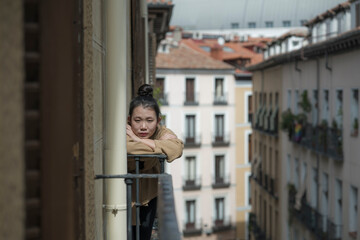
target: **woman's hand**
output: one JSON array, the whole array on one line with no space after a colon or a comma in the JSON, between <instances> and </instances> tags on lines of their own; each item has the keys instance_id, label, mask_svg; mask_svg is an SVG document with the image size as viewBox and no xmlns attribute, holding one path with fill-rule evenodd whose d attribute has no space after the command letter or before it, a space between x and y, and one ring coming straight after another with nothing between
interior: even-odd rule
<instances>
[{"instance_id":1,"label":"woman's hand","mask_svg":"<svg viewBox=\"0 0 360 240\"><path fill-rule=\"evenodd\" d=\"M127 124L126 129L126 134L133 140L137 142L141 141L140 140L140 138L134 134L134 133L130 125Z\"/></svg>"}]
</instances>

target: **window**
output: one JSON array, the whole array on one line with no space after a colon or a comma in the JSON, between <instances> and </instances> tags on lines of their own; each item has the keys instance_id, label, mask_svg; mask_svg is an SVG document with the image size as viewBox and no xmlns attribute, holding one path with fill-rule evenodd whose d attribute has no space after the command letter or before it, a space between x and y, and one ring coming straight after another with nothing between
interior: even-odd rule
<instances>
[{"instance_id":1,"label":"window","mask_svg":"<svg viewBox=\"0 0 360 240\"><path fill-rule=\"evenodd\" d=\"M214 100L214 104L226 104L226 101L224 89L224 79L222 78L216 78L215 81L215 87Z\"/></svg>"},{"instance_id":2,"label":"window","mask_svg":"<svg viewBox=\"0 0 360 240\"><path fill-rule=\"evenodd\" d=\"M233 49L227 46L223 46L223 51L226 52L232 53L235 52Z\"/></svg>"},{"instance_id":3,"label":"window","mask_svg":"<svg viewBox=\"0 0 360 240\"><path fill-rule=\"evenodd\" d=\"M283 23L283 27L290 27L291 25L291 21L287 20L286 20L281 23Z\"/></svg>"},{"instance_id":4,"label":"window","mask_svg":"<svg viewBox=\"0 0 360 240\"><path fill-rule=\"evenodd\" d=\"M195 143L195 137L196 132L195 125L195 115L186 115L186 124L185 141L187 143Z\"/></svg>"},{"instance_id":5,"label":"window","mask_svg":"<svg viewBox=\"0 0 360 240\"><path fill-rule=\"evenodd\" d=\"M360 3L357 3L355 6L355 19L356 17L355 27L359 27L360 25Z\"/></svg>"},{"instance_id":6,"label":"window","mask_svg":"<svg viewBox=\"0 0 360 240\"><path fill-rule=\"evenodd\" d=\"M287 108L290 109L291 109L291 101L292 97L291 94L291 90L288 90L287 93Z\"/></svg>"},{"instance_id":7,"label":"window","mask_svg":"<svg viewBox=\"0 0 360 240\"><path fill-rule=\"evenodd\" d=\"M328 215L329 193L329 181L328 174L324 172L322 175L323 175L322 180L322 193L321 191L322 199L322 203L321 205L322 209L322 213L324 217L322 221L322 226L324 231L326 232L327 227L327 223L326 218Z\"/></svg>"},{"instance_id":8,"label":"window","mask_svg":"<svg viewBox=\"0 0 360 240\"><path fill-rule=\"evenodd\" d=\"M306 24L307 20L300 20L300 26L304 26Z\"/></svg>"},{"instance_id":9,"label":"window","mask_svg":"<svg viewBox=\"0 0 360 240\"><path fill-rule=\"evenodd\" d=\"M317 168L312 168L311 185L311 204L314 209L316 209L317 204L318 190L318 181L317 179L318 175Z\"/></svg>"},{"instance_id":10,"label":"window","mask_svg":"<svg viewBox=\"0 0 360 240\"><path fill-rule=\"evenodd\" d=\"M224 155L216 155L215 158L215 183L224 183L225 181L225 162Z\"/></svg>"},{"instance_id":11,"label":"window","mask_svg":"<svg viewBox=\"0 0 360 240\"><path fill-rule=\"evenodd\" d=\"M219 225L223 225L224 221L225 210L224 199L224 198L216 198L215 201L215 226Z\"/></svg>"},{"instance_id":12,"label":"window","mask_svg":"<svg viewBox=\"0 0 360 240\"><path fill-rule=\"evenodd\" d=\"M336 93L336 101L335 105L336 109L335 113L335 117L338 128L341 128L343 123L343 91L341 90L337 90Z\"/></svg>"},{"instance_id":13,"label":"window","mask_svg":"<svg viewBox=\"0 0 360 240\"><path fill-rule=\"evenodd\" d=\"M338 225L336 226L342 225L342 181L336 178L335 185L335 225ZM341 235L339 226L335 228L336 231L334 237L336 238L340 238Z\"/></svg>"},{"instance_id":14,"label":"window","mask_svg":"<svg viewBox=\"0 0 360 240\"><path fill-rule=\"evenodd\" d=\"M224 142L224 115L215 115L215 142Z\"/></svg>"},{"instance_id":15,"label":"window","mask_svg":"<svg viewBox=\"0 0 360 240\"><path fill-rule=\"evenodd\" d=\"M254 22L249 22L248 24L248 28L256 28L256 23Z\"/></svg>"},{"instance_id":16,"label":"window","mask_svg":"<svg viewBox=\"0 0 360 240\"><path fill-rule=\"evenodd\" d=\"M265 23L265 27L268 28L273 28L273 22L271 21L266 21Z\"/></svg>"},{"instance_id":17,"label":"window","mask_svg":"<svg viewBox=\"0 0 360 240\"><path fill-rule=\"evenodd\" d=\"M186 202L186 211L185 218L186 226L185 224L186 229L195 229L196 213L196 204L195 200L189 200L187 201Z\"/></svg>"},{"instance_id":18,"label":"window","mask_svg":"<svg viewBox=\"0 0 360 240\"><path fill-rule=\"evenodd\" d=\"M352 132L352 136L357 136L358 134L358 128L359 108L359 98L358 89L352 89L351 102L351 120Z\"/></svg>"},{"instance_id":19,"label":"window","mask_svg":"<svg viewBox=\"0 0 360 240\"><path fill-rule=\"evenodd\" d=\"M322 120L327 120L325 121L329 122L329 90L324 90L323 93L323 98L322 115Z\"/></svg>"},{"instance_id":20,"label":"window","mask_svg":"<svg viewBox=\"0 0 360 240\"><path fill-rule=\"evenodd\" d=\"M196 181L196 160L195 156L189 156L185 158L185 185L195 185Z\"/></svg>"},{"instance_id":21,"label":"window","mask_svg":"<svg viewBox=\"0 0 360 240\"><path fill-rule=\"evenodd\" d=\"M295 90L295 94L294 98L295 96L294 103L294 113L295 115L298 114L298 110L299 96L299 90Z\"/></svg>"},{"instance_id":22,"label":"window","mask_svg":"<svg viewBox=\"0 0 360 240\"><path fill-rule=\"evenodd\" d=\"M166 126L166 115L164 114L162 114L161 117L160 125L162 126Z\"/></svg>"},{"instance_id":23,"label":"window","mask_svg":"<svg viewBox=\"0 0 360 240\"><path fill-rule=\"evenodd\" d=\"M248 119L247 119L249 123L252 123L253 110L252 107L252 95L248 95Z\"/></svg>"},{"instance_id":24,"label":"window","mask_svg":"<svg viewBox=\"0 0 360 240\"><path fill-rule=\"evenodd\" d=\"M357 236L358 218L358 211L357 207L358 199L358 190L356 187L352 186L351 185L350 189L349 212L349 235L354 237L355 239Z\"/></svg>"},{"instance_id":25,"label":"window","mask_svg":"<svg viewBox=\"0 0 360 240\"><path fill-rule=\"evenodd\" d=\"M249 134L248 137L248 162L251 163L252 159L252 134Z\"/></svg>"},{"instance_id":26,"label":"window","mask_svg":"<svg viewBox=\"0 0 360 240\"><path fill-rule=\"evenodd\" d=\"M231 23L231 28L234 29L238 29L239 27L239 23L235 22L233 23Z\"/></svg>"},{"instance_id":27,"label":"window","mask_svg":"<svg viewBox=\"0 0 360 240\"><path fill-rule=\"evenodd\" d=\"M299 187L300 173L299 160L296 158L295 157L294 164L294 184L297 190L299 190Z\"/></svg>"},{"instance_id":28,"label":"window","mask_svg":"<svg viewBox=\"0 0 360 240\"><path fill-rule=\"evenodd\" d=\"M249 173L246 177L246 180L245 180L248 190L248 198L244 201L247 201L247 205L251 205L252 204L251 191L251 176Z\"/></svg>"},{"instance_id":29,"label":"window","mask_svg":"<svg viewBox=\"0 0 360 240\"><path fill-rule=\"evenodd\" d=\"M287 156L287 172L286 170L287 175L287 179L288 183L292 182L291 179L292 172L291 169L291 156L289 153Z\"/></svg>"},{"instance_id":30,"label":"window","mask_svg":"<svg viewBox=\"0 0 360 240\"><path fill-rule=\"evenodd\" d=\"M207 52L210 52L211 50L212 49L208 46L200 46L200 48Z\"/></svg>"},{"instance_id":31,"label":"window","mask_svg":"<svg viewBox=\"0 0 360 240\"><path fill-rule=\"evenodd\" d=\"M186 88L185 101L185 105L192 105L196 104L195 87L195 79L193 78L186 78Z\"/></svg>"},{"instance_id":32,"label":"window","mask_svg":"<svg viewBox=\"0 0 360 240\"><path fill-rule=\"evenodd\" d=\"M318 90L313 90L312 107L312 122L313 126L316 126L318 124L318 120L317 117L318 119L317 113L318 115Z\"/></svg>"}]
</instances>

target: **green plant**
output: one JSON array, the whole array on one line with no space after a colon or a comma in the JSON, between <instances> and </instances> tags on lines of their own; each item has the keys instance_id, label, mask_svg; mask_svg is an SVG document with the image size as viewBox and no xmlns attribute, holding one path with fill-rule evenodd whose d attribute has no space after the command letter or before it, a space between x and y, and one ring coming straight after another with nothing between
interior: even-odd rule
<instances>
[{"instance_id":1,"label":"green plant","mask_svg":"<svg viewBox=\"0 0 360 240\"><path fill-rule=\"evenodd\" d=\"M281 116L282 116L281 127L282 130L287 130L291 128L292 128L294 120L295 120L295 116L291 111L289 108L288 110L284 111Z\"/></svg>"},{"instance_id":2,"label":"green plant","mask_svg":"<svg viewBox=\"0 0 360 240\"><path fill-rule=\"evenodd\" d=\"M323 119L320 125L320 127L322 127L324 129L328 128L328 121L325 119Z\"/></svg>"},{"instance_id":3,"label":"green plant","mask_svg":"<svg viewBox=\"0 0 360 240\"><path fill-rule=\"evenodd\" d=\"M354 130L358 130L358 118L356 118L354 119L353 128Z\"/></svg>"},{"instance_id":4,"label":"green plant","mask_svg":"<svg viewBox=\"0 0 360 240\"><path fill-rule=\"evenodd\" d=\"M297 122L303 125L305 125L307 122L307 115L303 113L301 113L295 116L295 120L299 121Z\"/></svg>"},{"instance_id":5,"label":"green plant","mask_svg":"<svg viewBox=\"0 0 360 240\"><path fill-rule=\"evenodd\" d=\"M308 96L307 90L304 90L301 95L301 101L298 103L301 108L302 108L304 112L309 113L311 110L311 104L309 99Z\"/></svg>"}]
</instances>

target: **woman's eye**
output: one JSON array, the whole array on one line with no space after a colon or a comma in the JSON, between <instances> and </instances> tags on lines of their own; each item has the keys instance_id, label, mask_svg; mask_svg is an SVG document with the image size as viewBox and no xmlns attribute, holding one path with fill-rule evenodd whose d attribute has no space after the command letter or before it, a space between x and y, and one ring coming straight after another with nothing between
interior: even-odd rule
<instances>
[{"instance_id":1,"label":"woman's eye","mask_svg":"<svg viewBox=\"0 0 360 240\"><path fill-rule=\"evenodd\" d=\"M151 119L146 120L150 123L154 121Z\"/></svg>"},{"instance_id":2,"label":"woman's eye","mask_svg":"<svg viewBox=\"0 0 360 240\"><path fill-rule=\"evenodd\" d=\"M136 123L139 123L141 121L139 120L135 120Z\"/></svg>"}]
</instances>

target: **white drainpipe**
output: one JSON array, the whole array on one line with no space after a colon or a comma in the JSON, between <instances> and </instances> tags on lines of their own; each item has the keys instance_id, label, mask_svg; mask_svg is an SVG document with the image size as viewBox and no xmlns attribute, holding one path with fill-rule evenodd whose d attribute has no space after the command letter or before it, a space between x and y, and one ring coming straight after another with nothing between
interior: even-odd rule
<instances>
[{"instance_id":1,"label":"white drainpipe","mask_svg":"<svg viewBox=\"0 0 360 240\"><path fill-rule=\"evenodd\" d=\"M105 174L124 174L127 172L126 149L126 140L127 98L127 82L130 76L128 70L130 61L128 51L130 47L130 26L130 4L128 0L105 0L106 8L106 74L106 84L105 121L106 125L105 134ZM104 210L105 235L107 240L111 240L126 239L126 187L124 183L124 179L117 179L115 180L105 180L105 199Z\"/></svg>"}]
</instances>

